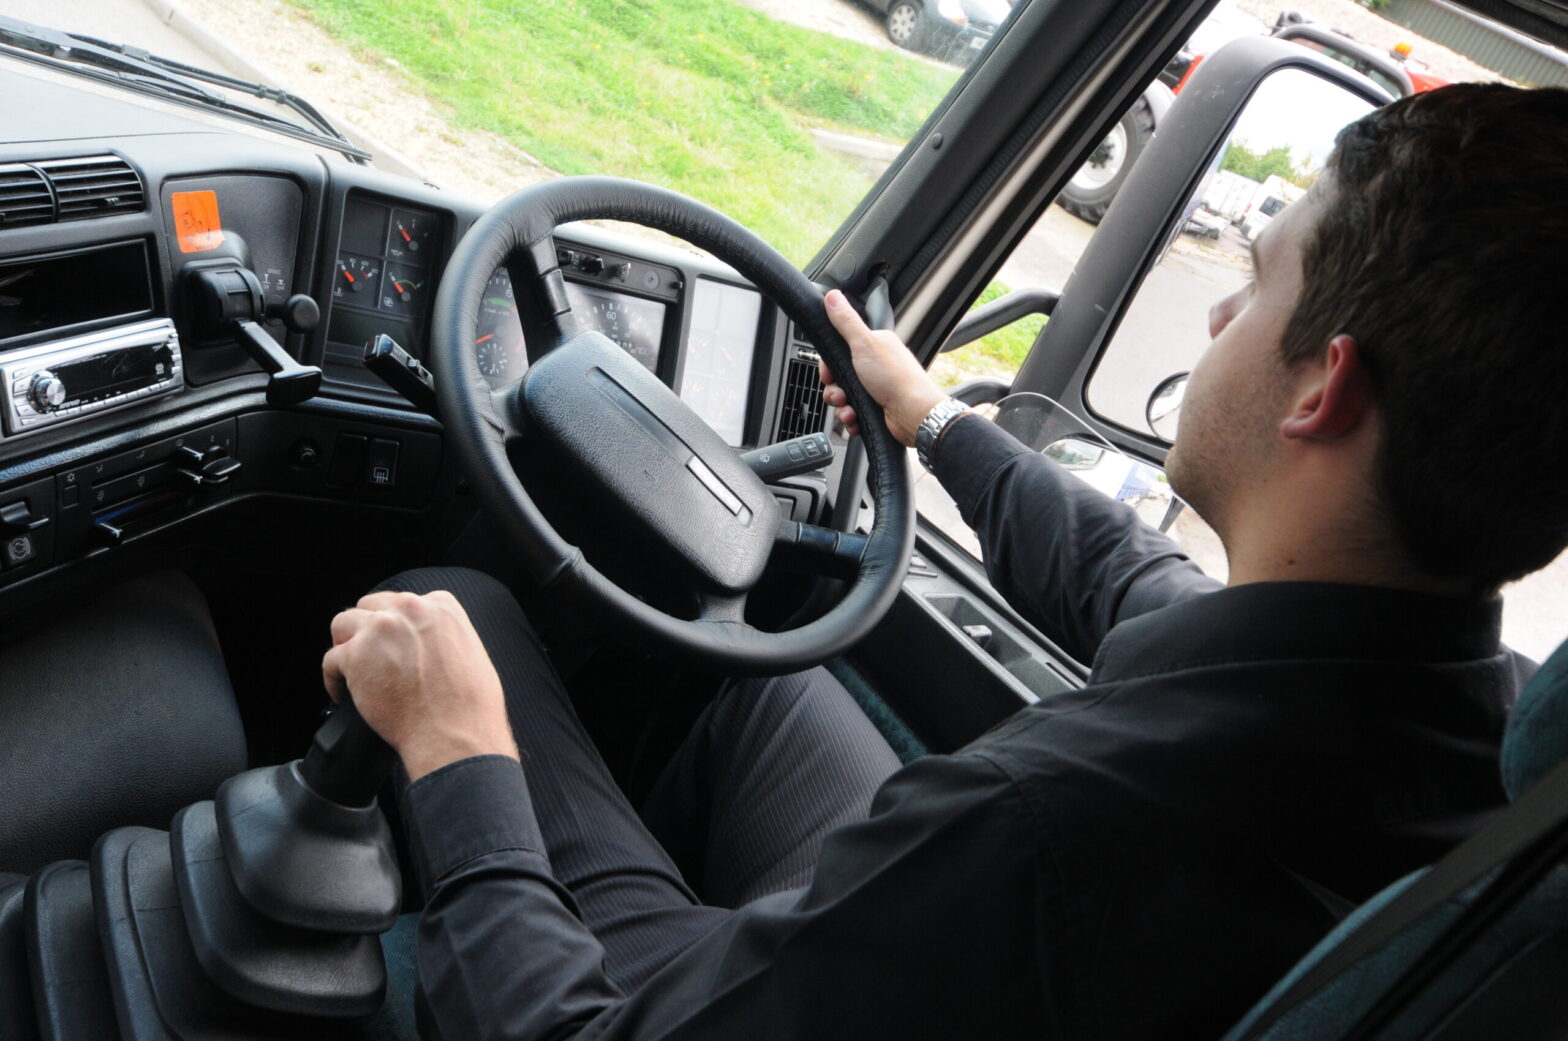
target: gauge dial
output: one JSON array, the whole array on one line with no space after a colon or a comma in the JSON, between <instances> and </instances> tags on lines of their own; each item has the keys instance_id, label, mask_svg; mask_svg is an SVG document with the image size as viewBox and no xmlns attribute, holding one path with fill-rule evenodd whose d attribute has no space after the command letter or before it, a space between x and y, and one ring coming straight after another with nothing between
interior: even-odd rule
<instances>
[{"instance_id":1,"label":"gauge dial","mask_svg":"<svg viewBox=\"0 0 1568 1041\"><path fill-rule=\"evenodd\" d=\"M517 380L528 367L522 328L510 279L504 268L500 268L490 277L481 304L476 329L475 352L479 369L493 389Z\"/></svg>"},{"instance_id":2,"label":"gauge dial","mask_svg":"<svg viewBox=\"0 0 1568 1041\"><path fill-rule=\"evenodd\" d=\"M573 310L585 315L597 330L620 346L652 373L657 370L665 305L617 293L607 293L568 283L567 292Z\"/></svg>"},{"instance_id":3,"label":"gauge dial","mask_svg":"<svg viewBox=\"0 0 1568 1041\"><path fill-rule=\"evenodd\" d=\"M381 300L381 309L400 314L415 315L423 313L425 292L428 276L424 271L388 263L382 289Z\"/></svg>"},{"instance_id":4,"label":"gauge dial","mask_svg":"<svg viewBox=\"0 0 1568 1041\"><path fill-rule=\"evenodd\" d=\"M350 254L340 254L337 261L339 272L334 281L333 294L334 298L344 298L367 307L375 307L381 272L379 261Z\"/></svg>"},{"instance_id":5,"label":"gauge dial","mask_svg":"<svg viewBox=\"0 0 1568 1041\"><path fill-rule=\"evenodd\" d=\"M406 210L394 210L386 250L388 259L410 264L428 265L434 252L434 238L438 225L436 218L430 215Z\"/></svg>"}]
</instances>

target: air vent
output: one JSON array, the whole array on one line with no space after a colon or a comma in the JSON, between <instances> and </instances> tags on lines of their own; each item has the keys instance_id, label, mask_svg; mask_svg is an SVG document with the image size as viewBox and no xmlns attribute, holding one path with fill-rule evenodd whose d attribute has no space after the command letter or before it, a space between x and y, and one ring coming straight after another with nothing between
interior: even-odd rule
<instances>
[{"instance_id":1,"label":"air vent","mask_svg":"<svg viewBox=\"0 0 1568 1041\"><path fill-rule=\"evenodd\" d=\"M39 161L36 165L52 182L58 202L58 221L85 219L120 212L139 212L145 203L141 181L127 162L111 155Z\"/></svg>"},{"instance_id":2,"label":"air vent","mask_svg":"<svg viewBox=\"0 0 1568 1041\"><path fill-rule=\"evenodd\" d=\"M787 367L782 395L779 425L779 441L823 431L825 424L827 407L821 393L821 385L815 360L796 357L790 360Z\"/></svg>"},{"instance_id":3,"label":"air vent","mask_svg":"<svg viewBox=\"0 0 1568 1041\"><path fill-rule=\"evenodd\" d=\"M0 230L19 226L51 223L54 219L54 200L48 184L38 170L23 164L2 164L0 168Z\"/></svg>"},{"instance_id":4,"label":"air vent","mask_svg":"<svg viewBox=\"0 0 1568 1041\"><path fill-rule=\"evenodd\" d=\"M111 155L43 160L29 163L0 164L0 230L17 226L86 219L116 213L141 211L145 203L145 194L139 177L126 161Z\"/></svg>"}]
</instances>

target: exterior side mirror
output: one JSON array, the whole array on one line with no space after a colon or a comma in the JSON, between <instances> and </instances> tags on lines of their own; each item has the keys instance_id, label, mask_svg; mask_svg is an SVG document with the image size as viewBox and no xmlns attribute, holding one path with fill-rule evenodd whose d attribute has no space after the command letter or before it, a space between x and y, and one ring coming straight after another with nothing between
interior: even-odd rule
<instances>
[{"instance_id":1,"label":"exterior side mirror","mask_svg":"<svg viewBox=\"0 0 1568 1041\"><path fill-rule=\"evenodd\" d=\"M1174 442L1179 422L1179 413L1190 373L1182 372L1168 377L1159 383L1148 400L1145 411L1147 426L1156 436L1167 442Z\"/></svg>"}]
</instances>

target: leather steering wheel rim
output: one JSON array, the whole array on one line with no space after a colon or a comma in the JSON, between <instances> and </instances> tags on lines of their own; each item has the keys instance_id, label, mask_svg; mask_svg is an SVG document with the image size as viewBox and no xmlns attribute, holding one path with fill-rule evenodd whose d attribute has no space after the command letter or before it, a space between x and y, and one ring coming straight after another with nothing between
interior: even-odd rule
<instances>
[{"instance_id":1,"label":"leather steering wheel rim","mask_svg":"<svg viewBox=\"0 0 1568 1041\"><path fill-rule=\"evenodd\" d=\"M547 182L521 190L497 203L468 230L449 260L435 300L431 354L440 414L450 448L478 498L540 589L581 597L653 644L680 657L736 673L785 673L821 663L856 644L881 620L898 593L913 544L913 499L905 451L887 429L882 412L854 373L849 347L826 317L820 291L783 257L736 221L679 193L647 184L610 177L574 177ZM547 273L556 268L553 233L560 224L588 219L610 219L647 225L695 244L730 264L784 311L817 347L856 412L871 471L875 519L851 584L839 603L818 619L788 631L764 632L736 618L679 619L639 600L604 576L553 529L524 488L508 458L507 443L522 421L502 411L514 408L521 382L497 397L480 372L473 346L484 289L494 271L520 250L532 257L535 270ZM536 301L535 286L513 286L518 302Z\"/></svg>"}]
</instances>

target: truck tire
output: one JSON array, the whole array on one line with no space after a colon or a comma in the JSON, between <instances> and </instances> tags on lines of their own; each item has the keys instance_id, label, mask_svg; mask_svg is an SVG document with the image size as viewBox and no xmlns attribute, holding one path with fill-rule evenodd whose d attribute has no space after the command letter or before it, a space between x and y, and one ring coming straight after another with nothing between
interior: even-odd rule
<instances>
[{"instance_id":1,"label":"truck tire","mask_svg":"<svg viewBox=\"0 0 1568 1041\"><path fill-rule=\"evenodd\" d=\"M1092 224L1099 223L1124 182L1132 166L1153 136L1155 125L1153 112L1146 98L1140 97L1126 113L1063 189L1057 200L1067 211Z\"/></svg>"}]
</instances>

